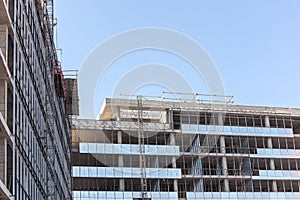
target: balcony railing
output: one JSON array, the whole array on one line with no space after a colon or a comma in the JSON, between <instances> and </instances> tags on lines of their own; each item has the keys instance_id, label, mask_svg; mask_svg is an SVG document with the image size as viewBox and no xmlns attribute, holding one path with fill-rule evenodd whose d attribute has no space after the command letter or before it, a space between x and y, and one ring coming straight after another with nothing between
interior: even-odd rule
<instances>
[{"instance_id":1,"label":"balcony railing","mask_svg":"<svg viewBox=\"0 0 300 200\"><path fill-rule=\"evenodd\" d=\"M82 200L101 199L121 200L128 199L142 199L142 193L140 192L131 192L111 191L73 191L73 199L76 200ZM152 200L177 200L178 196L177 192L147 192L146 197L144 198L148 198Z\"/></svg>"},{"instance_id":2,"label":"balcony railing","mask_svg":"<svg viewBox=\"0 0 300 200\"><path fill-rule=\"evenodd\" d=\"M79 153L103 154L118 154L139 155L140 153L140 149L139 145L129 144L115 144L93 143L80 143L79 146ZM175 156L179 156L180 154L179 150L179 146L159 145L144 145L144 154L149 155L158 155Z\"/></svg>"},{"instance_id":3,"label":"balcony railing","mask_svg":"<svg viewBox=\"0 0 300 200\"><path fill-rule=\"evenodd\" d=\"M187 124L183 124L181 125L182 129L182 133L193 134L197 134L218 135L225 135L232 136L236 135L245 136L253 136L272 137L293 137L293 130L290 128L279 128L257 127L252 127L230 126L208 125Z\"/></svg>"},{"instance_id":4,"label":"balcony railing","mask_svg":"<svg viewBox=\"0 0 300 200\"><path fill-rule=\"evenodd\" d=\"M140 168L115 167L93 167L77 166L73 166L73 177L77 177L104 178L141 178L141 173ZM161 178L170 179L181 179L182 175L181 173L181 169L163 168L147 168L145 169L146 173L146 178L153 179Z\"/></svg>"}]
</instances>

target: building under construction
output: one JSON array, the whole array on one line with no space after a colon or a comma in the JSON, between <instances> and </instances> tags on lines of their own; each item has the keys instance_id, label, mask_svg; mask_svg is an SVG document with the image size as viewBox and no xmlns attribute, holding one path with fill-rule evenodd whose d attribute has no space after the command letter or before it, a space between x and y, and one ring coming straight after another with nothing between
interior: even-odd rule
<instances>
[{"instance_id":1,"label":"building under construction","mask_svg":"<svg viewBox=\"0 0 300 200\"><path fill-rule=\"evenodd\" d=\"M68 100L77 101L78 97L72 94L71 98L67 96L68 87L72 87L77 81L65 81L60 64L58 60L53 39L53 29L56 23L53 13L53 0L0 0L0 199L30 200L55 199L59 200L72 198L71 187L71 163L70 159L71 147L70 127L68 117L74 113L65 110L73 110L76 114L76 109L71 109Z\"/></svg>"},{"instance_id":2,"label":"building under construction","mask_svg":"<svg viewBox=\"0 0 300 200\"><path fill-rule=\"evenodd\" d=\"M98 120L84 119L77 119L72 121L72 158L73 200L103 199L150 200L167 199L171 200L224 199L300 199L300 109L272 107L233 105L231 97L223 97L213 96L217 101L203 101L201 95L196 95L186 98L162 97L158 99L154 99L141 96L126 98L105 98Z\"/></svg>"}]
</instances>

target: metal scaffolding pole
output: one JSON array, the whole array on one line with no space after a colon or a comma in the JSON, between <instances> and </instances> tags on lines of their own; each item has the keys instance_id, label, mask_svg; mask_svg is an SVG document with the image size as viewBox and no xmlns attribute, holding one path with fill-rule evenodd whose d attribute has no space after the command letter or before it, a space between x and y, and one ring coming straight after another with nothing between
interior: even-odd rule
<instances>
[{"instance_id":1,"label":"metal scaffolding pole","mask_svg":"<svg viewBox=\"0 0 300 200\"><path fill-rule=\"evenodd\" d=\"M137 96L138 110L138 120L137 118L138 124L138 132L139 150L139 162L141 177L141 186L142 198L143 200L146 198L147 192L147 188L146 169L146 164L145 151L144 140L143 121L143 115L142 100L142 96L138 95L140 96Z\"/></svg>"}]
</instances>

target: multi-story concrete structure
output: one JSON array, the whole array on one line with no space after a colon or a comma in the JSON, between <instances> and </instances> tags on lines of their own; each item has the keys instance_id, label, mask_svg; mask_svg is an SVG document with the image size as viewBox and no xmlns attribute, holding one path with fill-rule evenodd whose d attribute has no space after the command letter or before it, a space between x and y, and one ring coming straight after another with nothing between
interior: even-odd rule
<instances>
[{"instance_id":1,"label":"multi-story concrete structure","mask_svg":"<svg viewBox=\"0 0 300 200\"><path fill-rule=\"evenodd\" d=\"M38 0L0 0L0 199L38 199L71 199L70 131L67 116L65 112L63 78L60 66L57 60L56 51L53 41L53 28L55 21L53 14L53 0L42 1Z\"/></svg>"},{"instance_id":2,"label":"multi-story concrete structure","mask_svg":"<svg viewBox=\"0 0 300 200\"><path fill-rule=\"evenodd\" d=\"M72 136L73 196L75 200L94 199L183 199L190 200L205 199L300 199L300 109L271 107L234 105L229 102L219 103L200 102L197 98L180 100L151 100L138 96L137 99L127 99L109 98L105 100L98 120L78 119L72 122Z\"/></svg>"}]
</instances>

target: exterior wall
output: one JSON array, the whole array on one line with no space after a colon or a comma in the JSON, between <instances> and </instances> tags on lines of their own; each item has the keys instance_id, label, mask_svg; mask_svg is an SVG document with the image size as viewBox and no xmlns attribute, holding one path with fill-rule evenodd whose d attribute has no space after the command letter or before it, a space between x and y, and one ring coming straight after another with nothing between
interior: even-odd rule
<instances>
[{"instance_id":1,"label":"exterior wall","mask_svg":"<svg viewBox=\"0 0 300 200\"><path fill-rule=\"evenodd\" d=\"M69 125L64 110L64 99L55 93L53 69L56 65L56 53L52 37L52 30L47 21L46 4L53 1L44 1L0 0L0 110L1 117L0 136L0 199L71 199L70 135ZM6 140L6 146L2 142Z\"/></svg>"},{"instance_id":2,"label":"exterior wall","mask_svg":"<svg viewBox=\"0 0 300 200\"><path fill-rule=\"evenodd\" d=\"M152 106L158 106L151 111L151 105L143 110L144 119L139 119L137 114L138 107L129 106L122 103L104 106L105 117L112 116L107 120L73 120L72 125L73 191L74 199L153 199L184 199L188 200L201 199L284 199L299 198L300 190L300 128L300 117L298 109L290 109L278 108L281 112L276 112L277 107L272 109L261 107L248 107L247 111L239 112L243 106L230 105L230 109L224 110L212 110L206 109L206 105L195 103L190 105L183 110L162 106L158 109L159 105L171 105L171 103L155 101ZM144 138L143 145L138 141L139 123L142 123ZM147 182L147 191L142 193L141 182L143 175ZM141 170L141 153L145 160L145 168ZM149 112L154 112L156 117L149 118ZM129 102L124 100L118 100L118 102ZM162 113L157 115L157 111Z\"/></svg>"}]
</instances>

